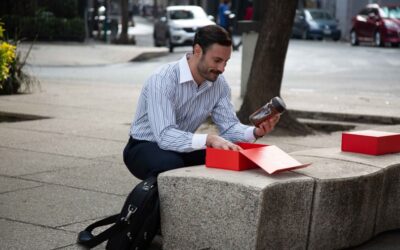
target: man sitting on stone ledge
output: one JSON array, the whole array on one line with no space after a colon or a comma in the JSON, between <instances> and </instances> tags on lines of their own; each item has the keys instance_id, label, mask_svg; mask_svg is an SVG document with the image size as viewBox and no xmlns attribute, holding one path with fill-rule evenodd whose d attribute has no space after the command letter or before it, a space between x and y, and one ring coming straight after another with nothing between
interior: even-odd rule
<instances>
[{"instance_id":1,"label":"man sitting on stone ledge","mask_svg":"<svg viewBox=\"0 0 400 250\"><path fill-rule=\"evenodd\" d=\"M242 141L252 141L269 133L279 120L279 114L255 127L241 124L236 116L235 111L230 99L230 88L222 74L231 55L232 47L232 41L227 31L218 25L211 25L198 29L194 39L192 53L187 53L178 61L166 65L151 75L144 85L140 96L136 113L130 129L130 137L123 153L124 162L132 174L136 177L143 180L151 176L156 176L162 172L187 166L202 165L205 161L205 146L229 150L242 150L233 142ZM219 131L219 135L194 133L205 120L210 114Z\"/></svg>"}]
</instances>

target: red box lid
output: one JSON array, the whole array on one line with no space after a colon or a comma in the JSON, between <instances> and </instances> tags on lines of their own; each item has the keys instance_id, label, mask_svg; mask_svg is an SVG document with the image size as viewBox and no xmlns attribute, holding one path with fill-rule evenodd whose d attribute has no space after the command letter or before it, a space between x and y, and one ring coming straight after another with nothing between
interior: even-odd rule
<instances>
[{"instance_id":1,"label":"red box lid","mask_svg":"<svg viewBox=\"0 0 400 250\"><path fill-rule=\"evenodd\" d=\"M239 171L243 170L260 167L270 174L282 171L305 167L311 164L302 164L276 146L264 145L265 144L242 143L236 143L244 149L240 151L225 150L221 149L207 148L206 155L206 167L219 168Z\"/></svg>"},{"instance_id":2,"label":"red box lid","mask_svg":"<svg viewBox=\"0 0 400 250\"><path fill-rule=\"evenodd\" d=\"M310 163L304 164L300 163L285 152L277 146L272 145L267 147L257 148L242 151L241 153L260 167L270 174L286 170L291 170L305 167L310 165Z\"/></svg>"},{"instance_id":3,"label":"red box lid","mask_svg":"<svg viewBox=\"0 0 400 250\"><path fill-rule=\"evenodd\" d=\"M378 137L395 136L399 136L400 134L398 133L389 132L373 130L361 130L361 131L343 132L343 134L348 134L357 135L373 137Z\"/></svg>"}]
</instances>

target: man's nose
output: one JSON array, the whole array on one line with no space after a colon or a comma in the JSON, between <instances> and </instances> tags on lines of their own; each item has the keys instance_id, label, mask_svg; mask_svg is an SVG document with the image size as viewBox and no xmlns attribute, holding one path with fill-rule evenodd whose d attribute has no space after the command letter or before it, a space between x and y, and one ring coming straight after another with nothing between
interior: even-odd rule
<instances>
[{"instance_id":1,"label":"man's nose","mask_svg":"<svg viewBox=\"0 0 400 250\"><path fill-rule=\"evenodd\" d=\"M219 70L222 74L224 72L226 64L222 64L222 63L217 66L218 72Z\"/></svg>"}]
</instances>

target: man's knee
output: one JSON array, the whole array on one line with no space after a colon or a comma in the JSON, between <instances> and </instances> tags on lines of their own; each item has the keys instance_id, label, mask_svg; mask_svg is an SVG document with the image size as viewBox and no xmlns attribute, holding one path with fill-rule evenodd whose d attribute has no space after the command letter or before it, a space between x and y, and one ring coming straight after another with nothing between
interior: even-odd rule
<instances>
[{"instance_id":1,"label":"man's knee","mask_svg":"<svg viewBox=\"0 0 400 250\"><path fill-rule=\"evenodd\" d=\"M141 179L152 176L156 176L160 173L170 170L180 168L185 166L185 161L182 156L182 155L176 152L163 150L159 148L157 144L153 142L145 142L147 143L142 143L132 146L127 146L124 151L124 161L129 170L137 177Z\"/></svg>"},{"instance_id":2,"label":"man's knee","mask_svg":"<svg viewBox=\"0 0 400 250\"><path fill-rule=\"evenodd\" d=\"M162 155L156 155L151 159L151 163L149 166L153 169L157 169L163 172L166 171L178 168L184 167L184 162L181 156L178 154L174 152L166 151L167 152Z\"/></svg>"}]
</instances>

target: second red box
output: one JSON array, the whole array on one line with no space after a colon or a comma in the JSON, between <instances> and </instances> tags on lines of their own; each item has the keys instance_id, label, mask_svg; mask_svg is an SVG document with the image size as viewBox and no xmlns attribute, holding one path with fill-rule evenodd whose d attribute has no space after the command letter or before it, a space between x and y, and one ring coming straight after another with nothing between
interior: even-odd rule
<instances>
[{"instance_id":1,"label":"second red box","mask_svg":"<svg viewBox=\"0 0 400 250\"><path fill-rule=\"evenodd\" d=\"M395 153L400 152L400 133L394 133L381 131L369 130L364 130L362 131L346 132L342 133L342 143L341 147L343 151L367 154L372 155L379 155L391 153Z\"/></svg>"}]
</instances>

